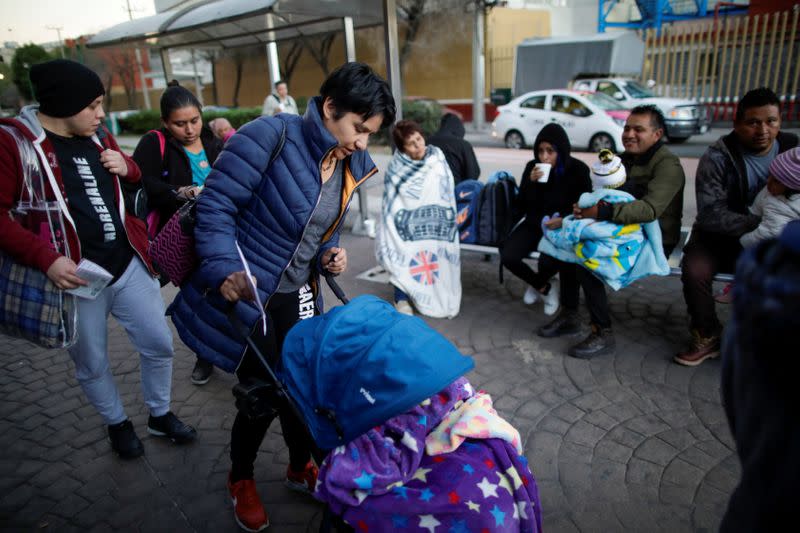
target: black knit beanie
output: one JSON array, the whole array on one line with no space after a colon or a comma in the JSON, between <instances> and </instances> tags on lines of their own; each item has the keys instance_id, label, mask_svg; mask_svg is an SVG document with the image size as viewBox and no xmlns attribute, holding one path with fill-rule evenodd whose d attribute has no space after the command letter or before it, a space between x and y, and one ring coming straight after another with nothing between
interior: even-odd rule
<instances>
[{"instance_id":1,"label":"black knit beanie","mask_svg":"<svg viewBox=\"0 0 800 533\"><path fill-rule=\"evenodd\" d=\"M30 70L30 79L32 83L35 96L40 105L39 109L41 113L52 117L63 118L74 116L80 112L99 96L105 94L105 89L98 75L93 71L80 63L63 59L58 59L33 65Z\"/></svg>"}]
</instances>

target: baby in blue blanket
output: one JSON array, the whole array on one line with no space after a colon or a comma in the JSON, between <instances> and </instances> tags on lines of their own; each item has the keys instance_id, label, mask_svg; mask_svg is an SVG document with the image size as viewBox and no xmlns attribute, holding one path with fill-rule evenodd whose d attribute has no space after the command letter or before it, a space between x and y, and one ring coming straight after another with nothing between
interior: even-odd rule
<instances>
[{"instance_id":1,"label":"baby in blue blanket","mask_svg":"<svg viewBox=\"0 0 800 533\"><path fill-rule=\"evenodd\" d=\"M615 290L625 287L637 279L650 275L668 275L669 267L663 251L660 227L656 221L644 224L632 224L626 225L586 218L576 219L572 214L562 219L556 214L542 220L544 235L538 246L539 251L563 261L581 264ZM631 194L617 189L626 181L626 172L619 157L606 149L598 154L599 161L590 167L594 191L580 195L578 206L584 208L594 206L601 200L611 204L632 202L634 198Z\"/></svg>"}]
</instances>

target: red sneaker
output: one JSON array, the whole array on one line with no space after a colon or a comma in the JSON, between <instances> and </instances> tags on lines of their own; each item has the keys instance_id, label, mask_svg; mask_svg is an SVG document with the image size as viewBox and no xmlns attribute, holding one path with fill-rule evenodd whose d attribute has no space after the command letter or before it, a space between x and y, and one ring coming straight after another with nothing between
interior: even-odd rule
<instances>
[{"instance_id":1,"label":"red sneaker","mask_svg":"<svg viewBox=\"0 0 800 533\"><path fill-rule=\"evenodd\" d=\"M256 482L252 479L246 479L231 483L229 475L227 486L233 503L235 520L242 529L249 532L258 532L266 529L269 525L268 517L256 489Z\"/></svg>"},{"instance_id":2,"label":"red sneaker","mask_svg":"<svg viewBox=\"0 0 800 533\"><path fill-rule=\"evenodd\" d=\"M287 466L287 471L285 483L288 488L296 491L308 493L313 493L314 491L318 474L318 469L310 460L306 465L303 470L298 472L291 469L291 465Z\"/></svg>"}]
</instances>

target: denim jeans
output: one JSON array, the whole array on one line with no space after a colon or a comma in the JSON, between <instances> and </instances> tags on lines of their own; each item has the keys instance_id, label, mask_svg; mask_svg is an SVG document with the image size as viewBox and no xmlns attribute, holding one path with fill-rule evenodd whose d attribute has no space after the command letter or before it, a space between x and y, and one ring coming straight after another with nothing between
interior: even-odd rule
<instances>
[{"instance_id":1,"label":"denim jeans","mask_svg":"<svg viewBox=\"0 0 800 533\"><path fill-rule=\"evenodd\" d=\"M68 350L75 365L77 379L88 399L102 417L105 423L110 425L122 422L127 418L111 372L107 350L107 320L109 313L122 325L140 356L141 377L144 400L152 416L160 416L169 412L173 353L172 334L165 320L165 306L160 293L158 281L152 278L144 265L138 257L134 257L121 277L112 285L100 292L95 300L76 298L78 317L78 342Z\"/></svg>"}]
</instances>

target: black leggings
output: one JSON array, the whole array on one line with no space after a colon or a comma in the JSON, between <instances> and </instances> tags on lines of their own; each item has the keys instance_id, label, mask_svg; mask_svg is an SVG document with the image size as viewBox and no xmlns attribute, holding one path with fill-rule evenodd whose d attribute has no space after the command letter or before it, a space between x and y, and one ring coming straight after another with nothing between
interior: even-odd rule
<instances>
[{"instance_id":1,"label":"black leggings","mask_svg":"<svg viewBox=\"0 0 800 533\"><path fill-rule=\"evenodd\" d=\"M290 293L275 293L271 298L266 308L268 319L268 335L264 336L260 327L256 327L252 338L274 370L287 333L294 324L301 320L318 314L311 289L307 286ZM231 481L235 482L244 479L254 479L254 463L261 444L273 418L267 417L252 419L243 413L238 412L231 431ZM297 471L302 471L311 457L309 437L302 423L287 406L281 405L278 410L284 440L289 450L291 469ZM268 374L258 359L248 348L236 373L240 381L256 378L268 381Z\"/></svg>"},{"instance_id":2,"label":"black leggings","mask_svg":"<svg viewBox=\"0 0 800 533\"><path fill-rule=\"evenodd\" d=\"M501 263L515 275L537 290L541 291L555 274L559 274L561 285L560 302L565 308L577 310L579 301L577 274L578 265L560 261L548 255L540 254L538 262L538 272L534 272L523 260L536 249L542 237L541 227L536 224L522 222L509 236L503 244L501 252Z\"/></svg>"},{"instance_id":3,"label":"black leggings","mask_svg":"<svg viewBox=\"0 0 800 533\"><path fill-rule=\"evenodd\" d=\"M502 264L515 275L537 290L541 291L552 277L558 272L558 261L552 258L544 259L549 256L541 256L538 265L538 272L534 272L523 260L533 251L537 248L539 242L543 235L541 228L538 224L524 222L515 228L503 244L500 252Z\"/></svg>"},{"instance_id":4,"label":"black leggings","mask_svg":"<svg viewBox=\"0 0 800 533\"><path fill-rule=\"evenodd\" d=\"M540 225L524 222L516 228L505 242L501 254L501 261L510 271L537 290L544 288L551 277L558 272L561 284L560 303L565 309L577 311L579 303L579 288L583 287L591 322L602 328L607 328L611 325L604 283L581 265L563 262L544 254L540 254L538 265L538 272L534 272L523 260L532 251L536 249L543 235Z\"/></svg>"}]
</instances>

